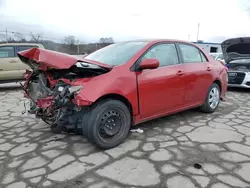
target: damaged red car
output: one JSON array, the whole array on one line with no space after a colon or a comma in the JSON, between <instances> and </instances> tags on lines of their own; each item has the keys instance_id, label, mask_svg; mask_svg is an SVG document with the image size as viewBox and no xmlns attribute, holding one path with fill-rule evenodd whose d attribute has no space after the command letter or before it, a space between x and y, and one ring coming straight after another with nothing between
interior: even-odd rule
<instances>
[{"instance_id":1,"label":"damaged red car","mask_svg":"<svg viewBox=\"0 0 250 188\"><path fill-rule=\"evenodd\" d=\"M30 99L30 107L29 112L51 125L52 132L58 132L62 130L73 130L79 132L101 148L108 149L116 146L123 142L128 135L131 126L156 118L193 108L200 107L201 111L208 113L214 112L227 91L227 68L220 62L215 60L194 44L188 42L175 40L142 40L117 43L108 46L94 52L81 59L69 55L43 49L35 48L17 53L20 59L31 67L32 71L27 71L25 75L26 81L23 87L26 97Z\"/></svg>"}]
</instances>

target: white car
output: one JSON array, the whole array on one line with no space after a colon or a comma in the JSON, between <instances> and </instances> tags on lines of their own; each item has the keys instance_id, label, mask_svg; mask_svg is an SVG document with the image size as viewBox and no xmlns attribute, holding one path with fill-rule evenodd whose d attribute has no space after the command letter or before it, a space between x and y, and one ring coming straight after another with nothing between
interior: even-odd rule
<instances>
[{"instance_id":1,"label":"white car","mask_svg":"<svg viewBox=\"0 0 250 188\"><path fill-rule=\"evenodd\" d=\"M243 37L239 38L235 38L229 39L225 41L221 44L225 62L228 68L228 86L231 87L235 87L250 88L250 37Z\"/></svg>"},{"instance_id":2,"label":"white car","mask_svg":"<svg viewBox=\"0 0 250 188\"><path fill-rule=\"evenodd\" d=\"M211 56L216 60L223 62L225 65L224 56L223 58L223 53L210 53Z\"/></svg>"}]
</instances>

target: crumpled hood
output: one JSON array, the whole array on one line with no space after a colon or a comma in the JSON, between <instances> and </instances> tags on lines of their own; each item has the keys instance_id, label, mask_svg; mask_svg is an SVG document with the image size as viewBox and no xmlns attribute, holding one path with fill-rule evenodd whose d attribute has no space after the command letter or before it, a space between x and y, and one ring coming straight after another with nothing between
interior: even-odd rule
<instances>
[{"instance_id":1,"label":"crumpled hood","mask_svg":"<svg viewBox=\"0 0 250 188\"><path fill-rule=\"evenodd\" d=\"M242 37L238 38L233 38L226 40L225 41L221 43L222 50L225 61L227 64L229 63L233 60L242 59L246 59L250 58L250 37Z\"/></svg>"},{"instance_id":2,"label":"crumpled hood","mask_svg":"<svg viewBox=\"0 0 250 188\"><path fill-rule=\"evenodd\" d=\"M47 70L48 68L61 69L68 69L74 65L78 62L86 62L92 64L97 65L104 68L110 69L113 67L108 65L97 62L79 58L74 56L69 55L67 54L40 48L33 48L23 51L17 53L20 60L24 63L29 65L30 66L35 63L40 65L39 68L43 70Z\"/></svg>"}]
</instances>

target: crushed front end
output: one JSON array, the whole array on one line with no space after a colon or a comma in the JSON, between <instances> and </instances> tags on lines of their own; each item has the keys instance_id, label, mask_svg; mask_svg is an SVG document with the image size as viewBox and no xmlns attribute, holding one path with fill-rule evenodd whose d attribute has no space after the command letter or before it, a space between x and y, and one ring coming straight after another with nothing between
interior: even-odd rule
<instances>
[{"instance_id":1,"label":"crushed front end","mask_svg":"<svg viewBox=\"0 0 250 188\"><path fill-rule=\"evenodd\" d=\"M72 102L75 96L83 87L81 86L71 86L70 84L66 83L62 80L50 80L50 75L42 71L37 71L31 72L27 71L26 76L27 79L23 87L24 92L26 97L30 100L30 104L28 112L35 115L36 117L41 119L45 122L54 127L58 128L58 132L61 129L77 131L80 125L77 125L81 122L80 113L84 108L78 106Z\"/></svg>"},{"instance_id":2,"label":"crushed front end","mask_svg":"<svg viewBox=\"0 0 250 188\"><path fill-rule=\"evenodd\" d=\"M102 67L99 65L88 63L71 56L46 50L34 49L17 53L22 62L27 64L31 67L32 71L26 70L25 77L26 81L22 87L25 93L25 97L29 99L30 103L28 112L35 115L36 117L41 119L48 124L51 125L52 131L57 133L62 130L78 132L81 128L82 115L88 108L91 103L81 104L76 100L80 91L85 88L81 84L85 80L108 72L112 69L106 67Z\"/></svg>"}]
</instances>

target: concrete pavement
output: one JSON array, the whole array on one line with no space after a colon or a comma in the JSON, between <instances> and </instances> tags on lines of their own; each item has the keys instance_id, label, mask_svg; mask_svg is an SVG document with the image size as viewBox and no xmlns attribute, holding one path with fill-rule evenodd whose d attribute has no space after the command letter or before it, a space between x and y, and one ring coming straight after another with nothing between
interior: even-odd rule
<instances>
[{"instance_id":1,"label":"concrete pavement","mask_svg":"<svg viewBox=\"0 0 250 188\"><path fill-rule=\"evenodd\" d=\"M9 90L1 89L0 94L0 187L14 188L37 187L88 188L151 187L188 188L199 187L206 188L250 187L250 92L242 92L238 91L228 92L226 102L221 103L217 112L212 114L204 114L196 110L192 110L144 123L138 127L144 130L144 133L131 133L128 139L119 147L105 151L98 150L82 136L71 134L64 134L56 135L51 133L48 125L26 114L22 115L24 98L20 90ZM194 168L194 163L198 168L201 164L201 169Z\"/></svg>"}]
</instances>

